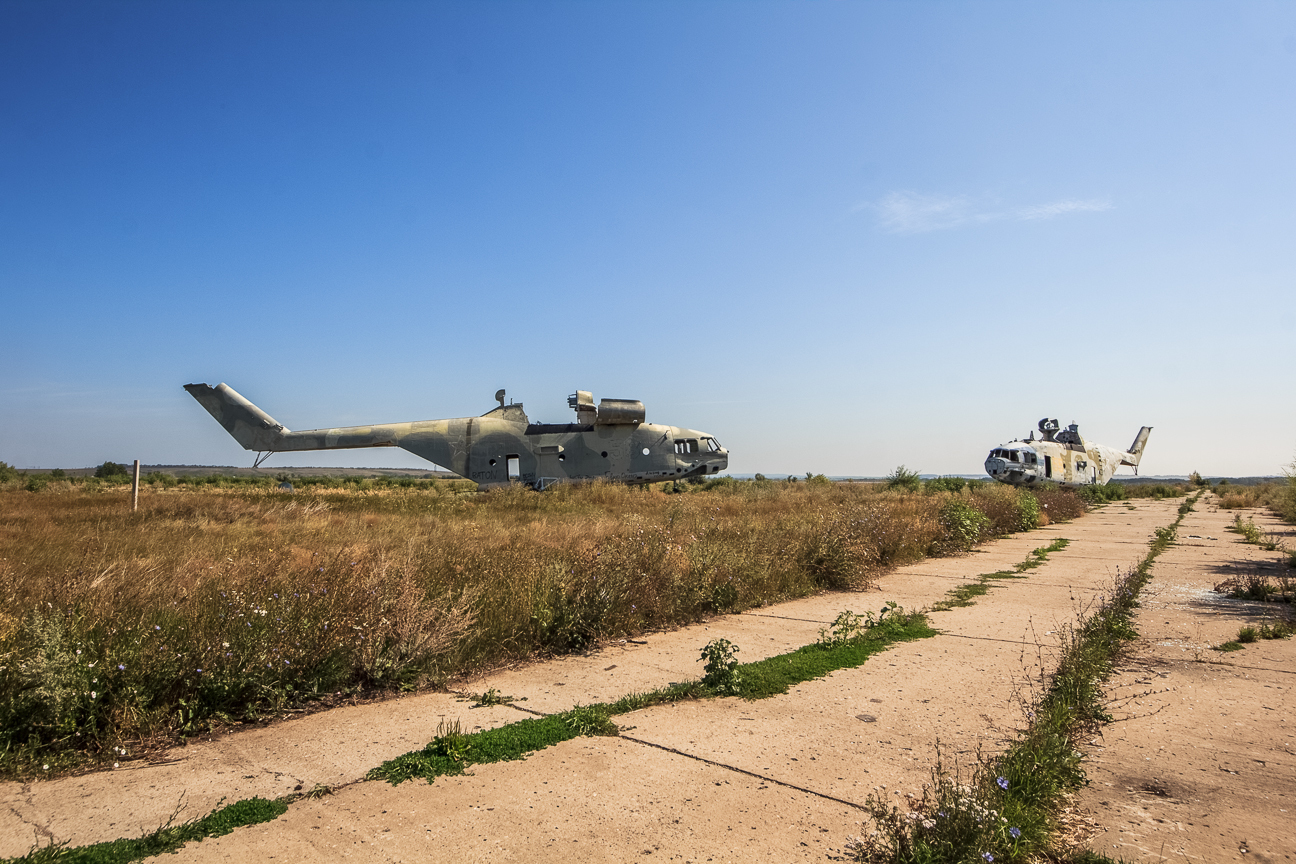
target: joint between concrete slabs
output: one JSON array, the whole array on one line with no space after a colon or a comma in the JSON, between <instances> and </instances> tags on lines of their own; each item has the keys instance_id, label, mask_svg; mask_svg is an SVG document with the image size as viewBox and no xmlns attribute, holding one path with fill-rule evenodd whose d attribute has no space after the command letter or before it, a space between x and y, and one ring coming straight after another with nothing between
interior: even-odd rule
<instances>
[{"instance_id":1,"label":"joint between concrete slabs","mask_svg":"<svg viewBox=\"0 0 1296 864\"><path fill-rule=\"evenodd\" d=\"M760 780L811 795L860 810L868 810L864 805L783 781L727 764L692 754L667 746L623 734L616 736L624 740L650 747L716 767L742 774Z\"/></svg>"}]
</instances>

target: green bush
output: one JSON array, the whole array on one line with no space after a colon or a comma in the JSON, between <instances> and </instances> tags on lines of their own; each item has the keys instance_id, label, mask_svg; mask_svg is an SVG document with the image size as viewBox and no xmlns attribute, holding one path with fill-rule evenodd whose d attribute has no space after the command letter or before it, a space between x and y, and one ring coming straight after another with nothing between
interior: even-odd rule
<instances>
[{"instance_id":1,"label":"green bush","mask_svg":"<svg viewBox=\"0 0 1296 864\"><path fill-rule=\"evenodd\" d=\"M1287 485L1279 497L1277 508L1278 513L1286 522L1296 523L1296 460L1284 472L1288 480ZM1292 559L1296 562L1296 556Z\"/></svg>"},{"instance_id":2,"label":"green bush","mask_svg":"<svg viewBox=\"0 0 1296 864\"><path fill-rule=\"evenodd\" d=\"M94 476L99 479L122 477L128 477L128 470L121 464L109 461L105 461L95 469Z\"/></svg>"},{"instance_id":3,"label":"green bush","mask_svg":"<svg viewBox=\"0 0 1296 864\"><path fill-rule=\"evenodd\" d=\"M1166 498L1182 497L1187 491L1187 487L1167 484L1159 483L1155 484L1139 484L1128 487L1127 492L1130 498L1153 498L1159 500Z\"/></svg>"},{"instance_id":4,"label":"green bush","mask_svg":"<svg viewBox=\"0 0 1296 864\"><path fill-rule=\"evenodd\" d=\"M1092 504L1102 504L1126 499L1129 497L1125 487L1119 484L1108 483L1103 485L1091 485L1080 487L1076 493L1086 502Z\"/></svg>"},{"instance_id":5,"label":"green bush","mask_svg":"<svg viewBox=\"0 0 1296 864\"><path fill-rule=\"evenodd\" d=\"M16 469L11 466L6 462L0 461L0 483L13 481L18 477L18 473Z\"/></svg>"},{"instance_id":6,"label":"green bush","mask_svg":"<svg viewBox=\"0 0 1296 864\"><path fill-rule=\"evenodd\" d=\"M955 554L969 551L990 530L991 520L987 515L958 497L951 497L941 509L939 520L945 536L936 544L933 550L936 554Z\"/></svg>"},{"instance_id":7,"label":"green bush","mask_svg":"<svg viewBox=\"0 0 1296 864\"><path fill-rule=\"evenodd\" d=\"M1019 496L1018 503L1018 530L1030 530L1039 526L1041 509L1038 499L1030 492L1022 491Z\"/></svg>"},{"instance_id":8,"label":"green bush","mask_svg":"<svg viewBox=\"0 0 1296 864\"><path fill-rule=\"evenodd\" d=\"M921 486L921 479L919 473L908 469L902 464L891 474L887 476L885 488L914 492L919 490Z\"/></svg>"},{"instance_id":9,"label":"green bush","mask_svg":"<svg viewBox=\"0 0 1296 864\"><path fill-rule=\"evenodd\" d=\"M930 493L941 492L947 492L956 493L960 492L968 485L968 481L963 478L950 476L936 478L930 479L923 484L923 490Z\"/></svg>"}]
</instances>

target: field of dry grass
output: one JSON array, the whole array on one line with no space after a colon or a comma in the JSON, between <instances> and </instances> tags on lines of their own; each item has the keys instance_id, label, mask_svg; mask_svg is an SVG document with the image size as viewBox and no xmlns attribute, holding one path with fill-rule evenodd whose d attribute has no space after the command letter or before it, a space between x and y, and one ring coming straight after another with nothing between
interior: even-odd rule
<instances>
[{"instance_id":1,"label":"field of dry grass","mask_svg":"<svg viewBox=\"0 0 1296 864\"><path fill-rule=\"evenodd\" d=\"M934 494L888 492L867 484L739 482L683 495L610 484L560 488L541 494L518 488L481 495L458 495L452 488L320 489L290 495L263 489L147 489L133 514L121 488L55 484L33 494L14 483L0 492L0 769L11 776L64 768L193 734L339 693L437 686L452 677L538 654L580 650L599 641L829 589L863 586L879 571L932 554L953 554L983 539L1080 513L1084 506L1073 494L1053 491L1031 495L998 485Z\"/></svg>"},{"instance_id":2,"label":"field of dry grass","mask_svg":"<svg viewBox=\"0 0 1296 864\"><path fill-rule=\"evenodd\" d=\"M1289 522L1296 523L1296 476L1283 483L1264 483L1253 485L1239 485L1223 484L1217 485L1214 489L1219 505L1222 509L1242 509L1264 507L1269 509Z\"/></svg>"}]
</instances>

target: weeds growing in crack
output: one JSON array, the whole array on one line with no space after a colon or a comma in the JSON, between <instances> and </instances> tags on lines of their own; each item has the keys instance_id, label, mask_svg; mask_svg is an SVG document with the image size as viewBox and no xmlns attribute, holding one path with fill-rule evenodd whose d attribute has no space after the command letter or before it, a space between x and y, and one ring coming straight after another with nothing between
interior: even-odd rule
<instances>
[{"instance_id":1,"label":"weeds growing in crack","mask_svg":"<svg viewBox=\"0 0 1296 864\"><path fill-rule=\"evenodd\" d=\"M1065 549L1071 542L1065 538L1057 538L1047 546L1034 549L1027 558L1015 565L1012 571L998 571L977 576L975 581L957 586L949 591L945 599L935 602L928 610L934 612L947 611L951 609L973 605L972 598L984 595L989 591L989 582L997 580L1025 578L1021 574L1046 562L1049 554Z\"/></svg>"},{"instance_id":2,"label":"weeds growing in crack","mask_svg":"<svg viewBox=\"0 0 1296 864\"><path fill-rule=\"evenodd\" d=\"M1296 634L1296 621L1264 622L1257 627L1248 625L1240 628L1235 639L1215 646L1214 650L1221 652L1228 652L1240 650L1246 645L1256 643L1262 640L1273 640L1290 638Z\"/></svg>"},{"instance_id":3,"label":"weeds growing in crack","mask_svg":"<svg viewBox=\"0 0 1296 864\"><path fill-rule=\"evenodd\" d=\"M519 701L527 701L527 697L520 698L501 694L495 688L491 688L480 694L469 693L459 697L459 701L473 701L472 708L487 707L510 704Z\"/></svg>"},{"instance_id":4,"label":"weeds growing in crack","mask_svg":"<svg viewBox=\"0 0 1296 864\"><path fill-rule=\"evenodd\" d=\"M44 864L49 861L64 864L124 864L168 852L175 852L187 842L225 835L239 827L270 821L287 812L288 799L269 800L261 798L250 798L222 807L220 803L208 815L176 826L174 821L179 812L179 807L164 824L154 831L135 839L121 839L79 847L69 848L66 843L56 843L32 849L27 855L9 860L10 864Z\"/></svg>"},{"instance_id":5,"label":"weeds growing in crack","mask_svg":"<svg viewBox=\"0 0 1296 864\"><path fill-rule=\"evenodd\" d=\"M1114 585L1076 625L1064 631L1058 666L1027 712L1027 728L1002 754L979 757L969 768L945 767L938 743L931 783L924 785L922 798L907 798L907 813L877 793L868 800L869 817L864 835L851 838L849 848L855 860L869 864L975 864L979 862L1026 862L1048 855L1066 861L1069 851L1055 848L1057 819L1066 793L1086 780L1079 743L1109 718L1103 705L1101 684L1110 674L1113 664L1136 634L1132 624L1140 592L1150 579L1152 563L1174 542L1179 524L1192 509L1200 491L1181 505L1174 524L1157 530L1144 558L1134 567L1118 576ZM1083 853L1078 860L1102 861L1090 853Z\"/></svg>"},{"instance_id":6,"label":"weeds growing in crack","mask_svg":"<svg viewBox=\"0 0 1296 864\"><path fill-rule=\"evenodd\" d=\"M737 646L725 640L714 640L703 652L703 659L713 658L712 680L676 683L658 690L630 694L612 703L578 706L564 713L523 720L497 728L462 734L462 743L450 748L444 729L425 748L388 761L369 772L368 779L383 779L395 784L419 777L432 782L439 776L463 773L469 765L524 758L530 753L577 737L618 734L612 717L655 705L690 699L732 696L753 700L786 693L792 685L822 677L839 669L856 667L893 644L937 635L921 613L907 613L894 603L887 603L876 620L847 611L838 616L837 623L850 622L852 626L838 629L850 637L834 644L813 643L789 653L746 664L736 663Z\"/></svg>"},{"instance_id":7,"label":"weeds growing in crack","mask_svg":"<svg viewBox=\"0 0 1296 864\"><path fill-rule=\"evenodd\" d=\"M1274 576L1264 573L1250 573L1233 577L1213 586L1214 591L1234 599L1264 602L1291 603L1296 602L1296 578L1285 575Z\"/></svg>"}]
</instances>

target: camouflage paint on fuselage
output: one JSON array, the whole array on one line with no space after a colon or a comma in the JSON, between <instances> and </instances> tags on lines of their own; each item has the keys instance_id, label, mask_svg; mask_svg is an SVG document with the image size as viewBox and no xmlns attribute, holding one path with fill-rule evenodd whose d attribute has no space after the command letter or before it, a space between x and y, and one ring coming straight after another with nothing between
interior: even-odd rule
<instances>
[{"instance_id":1,"label":"camouflage paint on fuselage","mask_svg":"<svg viewBox=\"0 0 1296 864\"><path fill-rule=\"evenodd\" d=\"M604 399L596 409L589 393L581 391L569 398L569 405L577 410L577 424L531 424L521 404L503 405L503 391L496 395L501 405L479 417L336 428L292 432L226 385L189 384L184 386L245 449L263 453L396 446L486 487L521 482L541 489L553 483L602 479L623 482L652 482L715 474L726 468L728 452L709 434L689 429L645 422L643 404L630 400Z\"/></svg>"},{"instance_id":2,"label":"camouflage paint on fuselage","mask_svg":"<svg viewBox=\"0 0 1296 864\"><path fill-rule=\"evenodd\" d=\"M994 479L1008 484L1026 486L1050 482L1066 487L1106 484L1121 465L1135 467L1135 474L1152 427L1142 427L1130 449L1125 451L1085 441L1074 424L1059 432L1057 420L1040 420L1039 427L1043 437L1036 441L1033 432L1028 440L1010 442L992 450L984 463L986 472Z\"/></svg>"}]
</instances>

